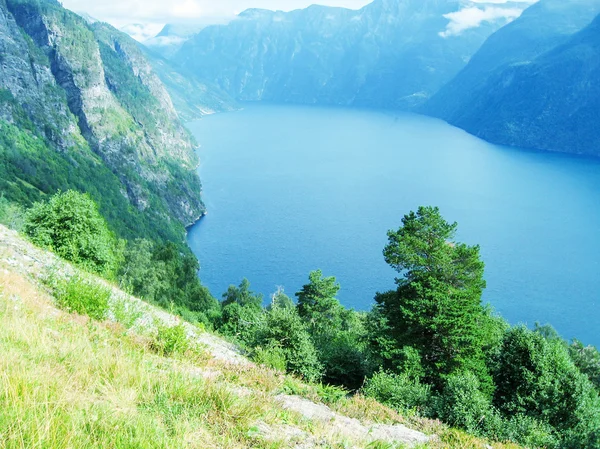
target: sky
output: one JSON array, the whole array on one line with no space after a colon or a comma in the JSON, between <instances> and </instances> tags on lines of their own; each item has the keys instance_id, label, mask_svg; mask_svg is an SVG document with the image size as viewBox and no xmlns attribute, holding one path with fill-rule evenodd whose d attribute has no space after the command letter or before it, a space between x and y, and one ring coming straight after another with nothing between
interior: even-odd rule
<instances>
[{"instance_id":1,"label":"sky","mask_svg":"<svg viewBox=\"0 0 600 449\"><path fill-rule=\"evenodd\" d=\"M373 0L99 0L63 0L63 5L67 8L79 13L84 12L95 18L109 23L127 32L137 39L143 41L158 34L166 23L218 23L234 16L248 8L261 8L287 11L307 7L313 3L359 9ZM483 22L503 18L514 19L519 16L527 3L532 3L536 0L512 0L511 5L503 5L508 0L472 0L460 10L445 17L449 20L448 28L440 34L444 37L450 37L470 28L479 26ZM523 7L516 4L521 3Z\"/></svg>"}]
</instances>

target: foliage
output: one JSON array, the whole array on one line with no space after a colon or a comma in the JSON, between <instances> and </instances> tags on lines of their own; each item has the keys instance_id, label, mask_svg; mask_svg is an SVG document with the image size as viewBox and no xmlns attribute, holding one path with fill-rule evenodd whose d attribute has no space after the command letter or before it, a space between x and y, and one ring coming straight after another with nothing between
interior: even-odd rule
<instances>
[{"instance_id":1,"label":"foliage","mask_svg":"<svg viewBox=\"0 0 600 449\"><path fill-rule=\"evenodd\" d=\"M109 303L111 295L111 291L109 287L104 286L96 282L92 282L76 275L72 277L67 281L60 281L54 285L54 294L56 298L58 306L69 312L74 312L82 315L86 315L95 320L106 320L109 309Z\"/></svg>"},{"instance_id":2,"label":"foliage","mask_svg":"<svg viewBox=\"0 0 600 449\"><path fill-rule=\"evenodd\" d=\"M257 363L262 364L279 371L286 372L287 368L287 363L286 354L283 348L277 344L273 344L266 348L258 346L253 350L252 358Z\"/></svg>"},{"instance_id":3,"label":"foliage","mask_svg":"<svg viewBox=\"0 0 600 449\"><path fill-rule=\"evenodd\" d=\"M479 434L484 434L486 427L495 427L498 420L498 418L493 409L490 400L481 392L479 382L476 376L469 372L449 376L440 395L435 399L435 414L441 419L452 426L463 428L472 433Z\"/></svg>"},{"instance_id":4,"label":"foliage","mask_svg":"<svg viewBox=\"0 0 600 449\"><path fill-rule=\"evenodd\" d=\"M309 280L296 295L298 299L297 311L306 324L317 349L319 359L324 366L323 380L336 385L342 385L348 388L355 389L360 388L369 369L363 341L364 333L363 317L352 310L346 310L335 297L340 289L340 285L336 281L335 277L323 277L321 269L309 273Z\"/></svg>"},{"instance_id":5,"label":"foliage","mask_svg":"<svg viewBox=\"0 0 600 449\"><path fill-rule=\"evenodd\" d=\"M109 229L106 222L99 212L96 205L88 195L72 191L67 192L53 196L48 202L36 203L27 213L24 227L24 231L35 244L53 251L60 256L81 266L90 271L111 277L115 274L121 262L122 252L122 246L115 236Z\"/></svg>"},{"instance_id":6,"label":"foliage","mask_svg":"<svg viewBox=\"0 0 600 449\"><path fill-rule=\"evenodd\" d=\"M311 327L317 331L322 331L325 327L339 325L341 306L339 302L335 297L340 289L340 285L336 281L335 277L323 277L322 270L317 270L309 273L309 283L304 285L301 290L296 295L298 299L298 313Z\"/></svg>"},{"instance_id":7,"label":"foliage","mask_svg":"<svg viewBox=\"0 0 600 449\"><path fill-rule=\"evenodd\" d=\"M480 259L478 246L470 246L452 241L458 225L446 222L435 207L420 207L417 213L412 212L402 218L402 226L396 231L388 232L389 243L384 250L385 261L403 276L396 280L398 287L396 291L381 295L376 298L380 312L387 320L387 328L397 350L408 345L418 350L422 357L426 380L441 390L446 376L459 371L470 371L476 374L483 390L490 392L492 388L485 362L484 337L490 319L481 303L481 295L485 285L483 278L484 264Z\"/></svg>"},{"instance_id":8,"label":"foliage","mask_svg":"<svg viewBox=\"0 0 600 449\"><path fill-rule=\"evenodd\" d=\"M161 324L157 324L156 334L152 343L152 347L159 355L168 357L170 356L183 354L190 348L190 344L185 327L182 323L180 323L174 326L168 326Z\"/></svg>"},{"instance_id":9,"label":"foliage","mask_svg":"<svg viewBox=\"0 0 600 449\"><path fill-rule=\"evenodd\" d=\"M570 356L574 363L583 374L587 375L598 391L600 391L600 353L597 348L590 345L586 346L578 340L574 340L569 346L568 348Z\"/></svg>"},{"instance_id":10,"label":"foliage","mask_svg":"<svg viewBox=\"0 0 600 449\"><path fill-rule=\"evenodd\" d=\"M25 213L23 208L17 204L9 202L1 193L0 195L0 223L5 225L11 229L21 231L24 225L24 219Z\"/></svg>"},{"instance_id":11,"label":"foliage","mask_svg":"<svg viewBox=\"0 0 600 449\"><path fill-rule=\"evenodd\" d=\"M288 371L301 376L310 381L319 380L322 374L322 366L318 359L318 355L306 326L294 308L274 306L266 314L264 322L257 332L256 343L262 347L273 348L278 347L285 358L285 365Z\"/></svg>"},{"instance_id":12,"label":"foliage","mask_svg":"<svg viewBox=\"0 0 600 449\"><path fill-rule=\"evenodd\" d=\"M174 243L156 243L143 239L137 239L126 247L124 258L124 262L119 272L119 279L121 286L137 296L166 308L174 305L190 318L194 315L194 320L208 324L209 318L218 315L218 302L200 282L197 274L199 267L197 259L188 252L182 252Z\"/></svg>"},{"instance_id":13,"label":"foliage","mask_svg":"<svg viewBox=\"0 0 600 449\"><path fill-rule=\"evenodd\" d=\"M367 380L361 391L366 396L374 398L378 401L401 412L405 412L414 410L421 414L425 414L426 410L430 403L431 397L430 386L422 384L416 379L406 374L396 374L383 371L379 371Z\"/></svg>"},{"instance_id":14,"label":"foliage","mask_svg":"<svg viewBox=\"0 0 600 449\"><path fill-rule=\"evenodd\" d=\"M243 279L238 288L232 285L228 288L227 292L223 294L223 300L221 303L221 315L218 321L218 328L221 333L228 336L233 337L239 342L252 347L256 342L256 335L264 319L264 312L262 308L262 296L254 294L250 289L250 284L247 279Z\"/></svg>"},{"instance_id":15,"label":"foliage","mask_svg":"<svg viewBox=\"0 0 600 449\"><path fill-rule=\"evenodd\" d=\"M523 327L514 327L506 333L494 376L496 387L494 402L502 414L506 416L521 415L530 417L544 425L552 426L560 446L576 448L594 447L600 444L600 397L587 377L579 371L570 358L568 351L560 340L547 340L539 333L531 331Z\"/></svg>"}]
</instances>

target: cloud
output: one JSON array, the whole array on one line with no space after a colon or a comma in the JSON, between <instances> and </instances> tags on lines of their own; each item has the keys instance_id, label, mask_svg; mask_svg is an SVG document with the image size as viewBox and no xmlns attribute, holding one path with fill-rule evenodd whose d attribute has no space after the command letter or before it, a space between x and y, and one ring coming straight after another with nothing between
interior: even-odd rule
<instances>
[{"instance_id":1,"label":"cloud","mask_svg":"<svg viewBox=\"0 0 600 449\"><path fill-rule=\"evenodd\" d=\"M149 23L145 24L129 24L121 28L121 30L140 42L143 42L157 35L163 28L164 24L156 23Z\"/></svg>"},{"instance_id":2,"label":"cloud","mask_svg":"<svg viewBox=\"0 0 600 449\"><path fill-rule=\"evenodd\" d=\"M317 0L175 0L63 0L63 4L66 8L79 12L84 12L103 21L108 22L119 28L131 24L196 22L200 19L232 17L239 12L249 8L260 8L289 10L307 7ZM318 3L334 6L343 6L351 8L360 8L372 0L322 0Z\"/></svg>"},{"instance_id":3,"label":"cloud","mask_svg":"<svg viewBox=\"0 0 600 449\"><path fill-rule=\"evenodd\" d=\"M443 37L448 37L458 35L466 30L479 27L483 22L494 22L500 20L512 21L520 16L525 8L515 7L487 6L483 7L469 6L457 11L443 16L450 21L445 30L439 34ZM498 4L506 2L494 1L488 1L485 3L494 3ZM483 2L474 2L478 4Z\"/></svg>"}]
</instances>

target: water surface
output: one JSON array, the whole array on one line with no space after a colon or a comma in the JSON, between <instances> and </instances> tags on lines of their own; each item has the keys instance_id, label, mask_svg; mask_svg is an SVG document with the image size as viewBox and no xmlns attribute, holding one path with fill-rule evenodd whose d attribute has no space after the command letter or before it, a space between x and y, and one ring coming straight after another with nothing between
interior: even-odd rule
<instances>
[{"instance_id":1,"label":"water surface","mask_svg":"<svg viewBox=\"0 0 600 449\"><path fill-rule=\"evenodd\" d=\"M441 121L417 115L296 106L251 106L240 112L215 115L189 125L200 144L201 172L208 215L189 231L189 244L201 262L200 277L216 296L246 276L255 290L267 296L281 285L291 297L306 282L309 271L319 268L338 279L342 287L339 298L346 306L366 310L372 305L375 292L393 288L395 273L385 264L382 255L388 229L399 227L403 215L421 205L437 205L447 220L459 222L458 240L481 245L488 287L483 297L512 323L550 322L567 338L575 337L600 346L599 274L600 248L600 161L592 159L493 146Z\"/></svg>"}]
</instances>

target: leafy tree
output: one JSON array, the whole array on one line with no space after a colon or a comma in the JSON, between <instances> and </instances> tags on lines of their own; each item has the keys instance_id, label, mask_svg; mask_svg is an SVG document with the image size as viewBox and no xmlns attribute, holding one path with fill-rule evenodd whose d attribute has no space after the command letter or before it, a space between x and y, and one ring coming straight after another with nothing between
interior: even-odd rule
<instances>
[{"instance_id":1,"label":"leafy tree","mask_svg":"<svg viewBox=\"0 0 600 449\"><path fill-rule=\"evenodd\" d=\"M497 386L494 397L494 403L505 416L521 415L530 417L539 422L551 426L560 440L560 447L578 448L600 447L600 400L597 392L587 377L579 371L571 359L567 349L560 340L546 340L543 335L521 326L510 329L505 336L494 377Z\"/></svg>"},{"instance_id":2,"label":"leafy tree","mask_svg":"<svg viewBox=\"0 0 600 449\"><path fill-rule=\"evenodd\" d=\"M220 313L218 301L212 296L206 287L202 285L197 275L198 263L193 255L179 251L178 247L171 243L163 243L157 244L151 241L143 239L138 239L128 245L125 251L125 261L119 273L119 279L122 287L139 297L157 304L165 308L175 307L176 311L190 321L197 321L208 325Z\"/></svg>"},{"instance_id":3,"label":"leafy tree","mask_svg":"<svg viewBox=\"0 0 600 449\"><path fill-rule=\"evenodd\" d=\"M496 427L498 417L492 406L490 399L481 392L479 381L475 375L469 372L464 373L456 373L449 376L440 395L436 398L435 405L435 414L442 420L450 425L463 428L472 433L481 434L486 434L486 426Z\"/></svg>"},{"instance_id":4,"label":"leafy tree","mask_svg":"<svg viewBox=\"0 0 600 449\"><path fill-rule=\"evenodd\" d=\"M291 308L295 307L293 300L286 295L282 287L278 287L277 291L271 295L271 302L268 307L270 308L274 307Z\"/></svg>"},{"instance_id":5,"label":"leafy tree","mask_svg":"<svg viewBox=\"0 0 600 449\"><path fill-rule=\"evenodd\" d=\"M48 202L36 203L28 212L25 219L24 230L33 243L53 251L60 256L81 266L90 271L110 277L114 276L122 260L122 243L118 241L114 234L108 227L107 223L100 214L95 203L88 195L71 190L64 193L55 194Z\"/></svg>"},{"instance_id":6,"label":"leafy tree","mask_svg":"<svg viewBox=\"0 0 600 449\"><path fill-rule=\"evenodd\" d=\"M231 304L235 303L243 307L249 307L260 308L262 305L263 299L262 295L253 293L250 289L250 282L245 277L238 286L231 285L223 295L222 307L226 307Z\"/></svg>"},{"instance_id":7,"label":"leafy tree","mask_svg":"<svg viewBox=\"0 0 600 449\"><path fill-rule=\"evenodd\" d=\"M600 352L593 346L586 346L580 341L575 339L569 346L569 353L574 363L582 373L586 374L599 392L600 390Z\"/></svg>"},{"instance_id":8,"label":"leafy tree","mask_svg":"<svg viewBox=\"0 0 600 449\"><path fill-rule=\"evenodd\" d=\"M258 333L256 345L268 348L279 348L284 355L286 367L288 371L302 376L309 381L315 381L320 379L322 374L322 366L319 361L317 352L312 341L306 325L300 317L295 308L281 307L275 303L266 314L266 318Z\"/></svg>"},{"instance_id":9,"label":"leafy tree","mask_svg":"<svg viewBox=\"0 0 600 449\"><path fill-rule=\"evenodd\" d=\"M221 303L221 316L219 324L219 330L224 334L235 338L240 342L251 347L256 345L256 339L257 333L264 320L264 311L262 307L263 296L255 294L250 290L250 282L244 278L238 287L231 285L223 295L223 300Z\"/></svg>"},{"instance_id":10,"label":"leafy tree","mask_svg":"<svg viewBox=\"0 0 600 449\"><path fill-rule=\"evenodd\" d=\"M480 258L479 247L453 242L458 224L446 222L435 207L420 207L417 213L411 212L402 219L402 226L396 231L388 232L389 243L384 250L385 261L401 275L396 281L398 287L396 291L376 296L378 312L384 318L395 347L388 347L390 342L379 342L390 355L405 346L410 346L421 354L426 381L434 384L438 390L443 386L444 378L453 373L471 371L476 375L485 391L490 392L492 388L485 362L484 345L490 319L481 303L481 296L486 283L483 279L484 265Z\"/></svg>"},{"instance_id":11,"label":"leafy tree","mask_svg":"<svg viewBox=\"0 0 600 449\"><path fill-rule=\"evenodd\" d=\"M335 277L324 277L321 269L309 273L309 280L296 295L298 299L297 311L299 315L306 323L324 368L324 380L329 383L344 386L351 389L357 389L361 386L368 371L368 364L365 352L364 336L365 330L363 319L360 315L353 311L345 309L336 298L341 286L336 281Z\"/></svg>"}]
</instances>

